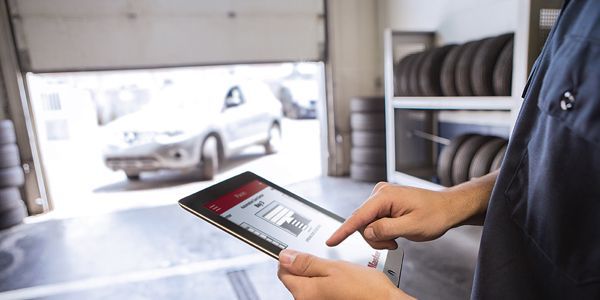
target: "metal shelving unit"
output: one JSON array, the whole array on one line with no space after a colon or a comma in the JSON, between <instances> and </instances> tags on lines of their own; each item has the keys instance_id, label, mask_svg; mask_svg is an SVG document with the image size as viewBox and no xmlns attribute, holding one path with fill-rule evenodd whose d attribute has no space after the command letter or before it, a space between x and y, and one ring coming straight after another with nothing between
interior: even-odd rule
<instances>
[{"instance_id":1,"label":"metal shelving unit","mask_svg":"<svg viewBox=\"0 0 600 300\"><path fill-rule=\"evenodd\" d=\"M427 135L438 136L438 117L442 111L460 111L461 115L478 114L479 121L483 113L485 118L489 118L490 124L506 124L511 132L522 102L520 94L525 84L529 70L537 55L537 50L545 38L540 18L543 8L556 8L560 7L556 0L525 0L519 2L516 13L518 15L514 38L512 87L512 96L504 97L397 97L394 93L394 69L399 53L393 53L398 47L397 39L409 36L413 41L416 33L388 30L384 31L384 69L386 108L387 177L389 182L435 190L439 190L445 187L431 181L435 173L438 150L437 141L431 139L427 142L417 140ZM420 130L426 133L418 136L412 128L417 122L408 119L420 120Z\"/></svg>"},{"instance_id":2,"label":"metal shelving unit","mask_svg":"<svg viewBox=\"0 0 600 300\"><path fill-rule=\"evenodd\" d=\"M394 109L412 109L435 110L500 110L511 111L515 106L515 100L511 97L393 97L391 102Z\"/></svg>"}]
</instances>

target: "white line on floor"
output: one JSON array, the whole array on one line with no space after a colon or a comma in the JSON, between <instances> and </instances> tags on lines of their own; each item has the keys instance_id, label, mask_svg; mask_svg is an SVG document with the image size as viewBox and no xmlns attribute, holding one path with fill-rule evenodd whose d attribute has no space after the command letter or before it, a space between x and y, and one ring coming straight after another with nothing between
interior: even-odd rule
<instances>
[{"instance_id":1,"label":"white line on floor","mask_svg":"<svg viewBox=\"0 0 600 300\"><path fill-rule=\"evenodd\" d=\"M148 281L170 277L186 275L226 269L238 269L269 261L273 261L273 259L263 254L251 254L230 258L196 262L163 268L133 272L123 274L97 277L61 283L42 285L24 288L10 291L0 292L0 299L29 299L52 296L62 294L73 292L95 289L103 287L131 283Z\"/></svg>"}]
</instances>

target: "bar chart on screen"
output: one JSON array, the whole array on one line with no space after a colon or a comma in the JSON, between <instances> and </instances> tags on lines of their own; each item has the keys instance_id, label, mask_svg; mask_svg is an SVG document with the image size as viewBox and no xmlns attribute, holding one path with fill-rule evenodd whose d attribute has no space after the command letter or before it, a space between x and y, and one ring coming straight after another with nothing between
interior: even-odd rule
<instances>
[{"instance_id":1,"label":"bar chart on screen","mask_svg":"<svg viewBox=\"0 0 600 300\"><path fill-rule=\"evenodd\" d=\"M276 201L270 203L263 209L256 213L256 215L279 228L297 237L302 231L309 230L309 225L311 220Z\"/></svg>"}]
</instances>

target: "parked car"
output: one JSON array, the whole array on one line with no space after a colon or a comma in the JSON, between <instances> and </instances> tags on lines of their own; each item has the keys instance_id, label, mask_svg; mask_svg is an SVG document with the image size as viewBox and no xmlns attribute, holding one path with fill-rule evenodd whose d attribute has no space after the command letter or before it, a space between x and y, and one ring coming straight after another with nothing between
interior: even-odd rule
<instances>
[{"instance_id":1,"label":"parked car","mask_svg":"<svg viewBox=\"0 0 600 300\"><path fill-rule=\"evenodd\" d=\"M138 180L142 172L167 169L188 170L198 170L205 179L212 179L218 171L219 164L225 159L251 145L263 145L267 154L276 152L281 142L281 105L265 84L257 82L246 82L229 87L224 96L214 99L203 99L190 106L166 105L157 105L118 119L108 124L106 130L112 138L108 142L104 152L104 162L111 170L123 170L129 180Z\"/></svg>"},{"instance_id":2,"label":"parked car","mask_svg":"<svg viewBox=\"0 0 600 300\"><path fill-rule=\"evenodd\" d=\"M319 97L319 92L317 80L311 80L303 79L301 80L291 80L283 82L279 91L279 98L283 107L283 112L286 117L295 119L308 118L312 119L316 118L316 111L317 101Z\"/></svg>"}]
</instances>

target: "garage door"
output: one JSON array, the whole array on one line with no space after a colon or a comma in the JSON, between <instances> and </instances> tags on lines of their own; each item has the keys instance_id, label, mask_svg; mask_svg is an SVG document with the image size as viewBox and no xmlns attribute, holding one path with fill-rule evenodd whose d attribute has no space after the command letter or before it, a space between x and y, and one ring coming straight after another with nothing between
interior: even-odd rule
<instances>
[{"instance_id":1,"label":"garage door","mask_svg":"<svg viewBox=\"0 0 600 300\"><path fill-rule=\"evenodd\" d=\"M142 1L124 0L99 1L95 0L15 0L9 2L16 40L23 70L35 72L143 68L154 67L295 61L318 61L323 59L324 31L323 0L146 0Z\"/></svg>"}]
</instances>

